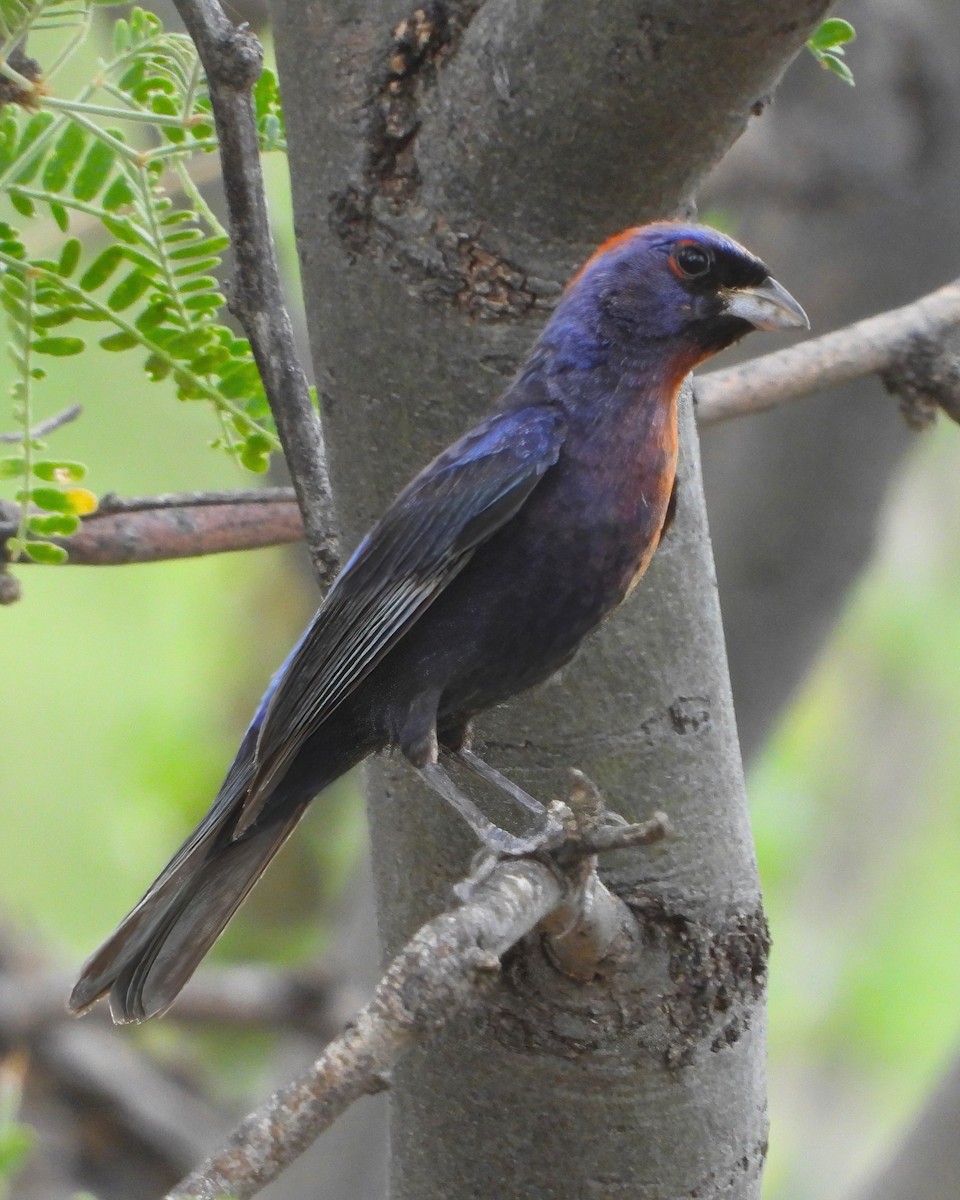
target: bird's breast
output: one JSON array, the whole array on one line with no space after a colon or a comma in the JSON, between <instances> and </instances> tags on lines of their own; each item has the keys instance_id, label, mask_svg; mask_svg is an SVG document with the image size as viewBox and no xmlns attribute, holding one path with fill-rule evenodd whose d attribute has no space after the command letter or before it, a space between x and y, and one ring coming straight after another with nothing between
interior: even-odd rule
<instances>
[{"instance_id":1,"label":"bird's breast","mask_svg":"<svg viewBox=\"0 0 960 1200\"><path fill-rule=\"evenodd\" d=\"M634 588L647 569L660 540L675 479L678 455L677 400L678 388L671 388L666 395L644 397L625 419L602 425L592 439L585 439L572 470L571 503L580 510L579 520L586 557L594 576L603 582L606 592L603 602L606 611L620 603Z\"/></svg>"}]
</instances>

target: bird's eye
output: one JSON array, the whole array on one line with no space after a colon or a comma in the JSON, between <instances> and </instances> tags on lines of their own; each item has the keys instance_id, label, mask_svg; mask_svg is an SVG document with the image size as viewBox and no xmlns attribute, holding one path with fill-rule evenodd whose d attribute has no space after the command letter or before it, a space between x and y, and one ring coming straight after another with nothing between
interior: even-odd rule
<instances>
[{"instance_id":1,"label":"bird's eye","mask_svg":"<svg viewBox=\"0 0 960 1200\"><path fill-rule=\"evenodd\" d=\"M692 279L702 277L709 272L713 264L712 256L708 250L698 245L689 243L678 247L673 256L673 260L679 273L684 277Z\"/></svg>"}]
</instances>

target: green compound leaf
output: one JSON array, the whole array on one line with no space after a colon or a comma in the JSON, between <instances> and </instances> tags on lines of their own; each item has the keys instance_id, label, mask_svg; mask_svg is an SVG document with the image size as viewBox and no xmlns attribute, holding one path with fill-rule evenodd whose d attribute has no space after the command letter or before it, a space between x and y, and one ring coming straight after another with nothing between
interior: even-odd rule
<instances>
[{"instance_id":1,"label":"green compound leaf","mask_svg":"<svg viewBox=\"0 0 960 1200\"><path fill-rule=\"evenodd\" d=\"M9 351L19 374L12 389L26 439L32 388L45 374L32 355L69 356L84 350L84 340L58 332L73 320L105 323L96 339L107 352L139 351L147 377L158 381L170 378L179 400L206 400L217 412L221 430L242 418L244 436L218 439L229 453L260 472L277 443L263 388L248 344L216 321L226 301L217 278L229 239L186 173L193 156L216 149L210 95L193 45L185 35L166 33L155 15L134 7L114 24L115 55L101 60L96 78L72 101L59 93L36 113L0 108L0 191L25 218L50 214L63 233L77 213L99 220L114 244L88 255L77 237L50 238L49 221L44 230L45 257L29 256L16 232L0 222L0 302L10 322ZM254 88L254 108L262 148L284 149L285 131L276 78L266 70ZM42 9L50 27L73 5L75 23L88 6L71 0L0 0L0 25L9 6ZM67 517L64 479L52 466L37 464L36 477L51 486L38 533L49 515ZM31 465L21 457L10 478L23 480ZM179 175L183 200L174 200L165 189ZM154 126L148 138L130 124Z\"/></svg>"},{"instance_id":2,"label":"green compound leaf","mask_svg":"<svg viewBox=\"0 0 960 1200\"><path fill-rule=\"evenodd\" d=\"M853 41L856 37L855 29L850 23L839 18L830 18L822 23L806 43L809 51L823 68L833 73L844 82L851 86L855 86L855 80L852 72L843 60L845 44Z\"/></svg>"}]
</instances>

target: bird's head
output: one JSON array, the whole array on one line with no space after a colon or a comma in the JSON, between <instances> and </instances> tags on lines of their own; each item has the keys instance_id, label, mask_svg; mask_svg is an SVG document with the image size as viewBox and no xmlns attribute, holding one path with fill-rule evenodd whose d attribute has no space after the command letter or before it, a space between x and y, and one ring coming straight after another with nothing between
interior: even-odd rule
<instances>
[{"instance_id":1,"label":"bird's head","mask_svg":"<svg viewBox=\"0 0 960 1200\"><path fill-rule=\"evenodd\" d=\"M589 359L591 353L643 361L653 355L670 361L682 374L754 329L783 330L810 327L801 306L772 276L764 263L734 240L709 227L665 221L630 229L606 241L571 281L544 336L559 351L565 342L572 357L567 365L576 366L578 358Z\"/></svg>"}]
</instances>

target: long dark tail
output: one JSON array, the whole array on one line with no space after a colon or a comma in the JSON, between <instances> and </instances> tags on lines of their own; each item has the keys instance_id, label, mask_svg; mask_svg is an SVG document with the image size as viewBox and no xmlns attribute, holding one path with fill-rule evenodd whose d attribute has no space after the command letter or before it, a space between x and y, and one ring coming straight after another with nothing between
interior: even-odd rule
<instances>
[{"instance_id":1,"label":"long dark tail","mask_svg":"<svg viewBox=\"0 0 960 1200\"><path fill-rule=\"evenodd\" d=\"M122 923L85 964L67 1005L72 1012L80 1014L109 992L111 1014L116 1023L141 1021L166 1011L301 818L311 797L350 768L364 754L353 753L309 788L284 789L285 797L274 795L258 821L238 834L236 828L249 781L249 765L238 756L212 809Z\"/></svg>"}]
</instances>

